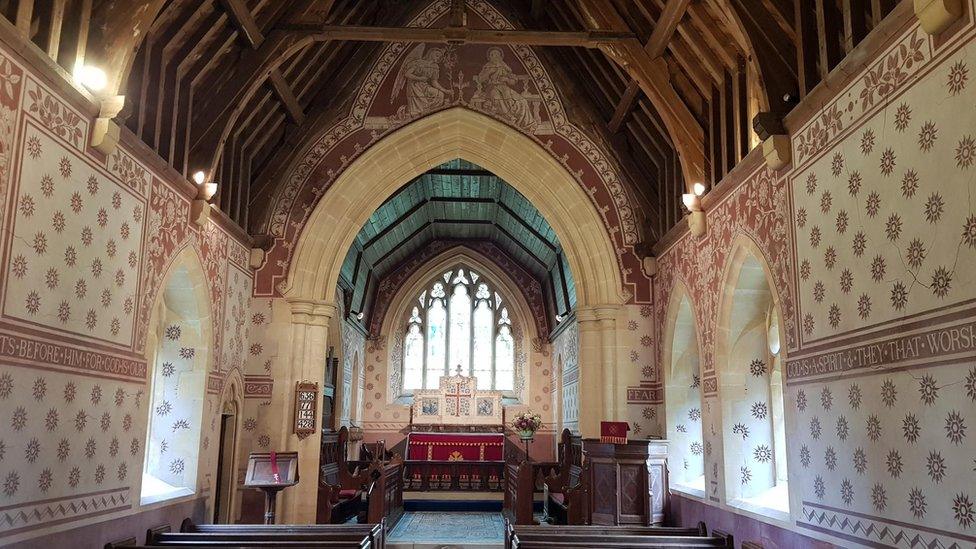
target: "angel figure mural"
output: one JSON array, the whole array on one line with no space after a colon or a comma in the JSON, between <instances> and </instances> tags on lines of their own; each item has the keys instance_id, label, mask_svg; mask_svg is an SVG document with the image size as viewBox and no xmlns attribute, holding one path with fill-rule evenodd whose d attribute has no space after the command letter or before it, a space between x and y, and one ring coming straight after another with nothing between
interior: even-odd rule
<instances>
[{"instance_id":1,"label":"angel figure mural","mask_svg":"<svg viewBox=\"0 0 976 549\"><path fill-rule=\"evenodd\" d=\"M506 118L516 125L523 128L533 128L538 122L530 106L529 96L526 92L526 83L532 79L527 75L516 75L504 58L504 51L498 47L491 47L487 53L487 61L482 67L480 73L473 78L476 84L476 91L472 99L472 103L479 104L482 108ZM519 82L523 83L521 92L517 91L515 87Z\"/></svg>"},{"instance_id":2,"label":"angel figure mural","mask_svg":"<svg viewBox=\"0 0 976 549\"><path fill-rule=\"evenodd\" d=\"M391 95L391 102L396 101L404 90L407 102L405 114L412 117L426 113L441 107L446 103L452 92L440 83L440 64L444 58L445 52L443 48L436 47L425 51L425 44L421 43L414 47L405 58L396 77ZM402 106L398 111L398 115L404 115Z\"/></svg>"}]
</instances>

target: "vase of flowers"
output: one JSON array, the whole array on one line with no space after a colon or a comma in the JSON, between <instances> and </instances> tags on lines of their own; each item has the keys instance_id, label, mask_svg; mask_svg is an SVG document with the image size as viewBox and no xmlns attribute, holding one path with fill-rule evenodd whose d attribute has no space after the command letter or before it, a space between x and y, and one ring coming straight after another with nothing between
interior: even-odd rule
<instances>
[{"instance_id":1,"label":"vase of flowers","mask_svg":"<svg viewBox=\"0 0 976 549\"><path fill-rule=\"evenodd\" d=\"M516 415L512 422L513 429L518 433L520 438L524 441L533 439L536 431L542 426L541 415L530 412L523 412Z\"/></svg>"}]
</instances>

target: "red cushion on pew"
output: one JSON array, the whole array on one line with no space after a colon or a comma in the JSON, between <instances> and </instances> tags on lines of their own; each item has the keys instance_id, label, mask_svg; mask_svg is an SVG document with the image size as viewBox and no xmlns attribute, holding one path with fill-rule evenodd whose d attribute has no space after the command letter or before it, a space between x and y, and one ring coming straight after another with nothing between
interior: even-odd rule
<instances>
[{"instance_id":1,"label":"red cushion on pew","mask_svg":"<svg viewBox=\"0 0 976 549\"><path fill-rule=\"evenodd\" d=\"M348 499L353 498L358 496L359 491L355 489L344 489L339 491L339 499Z\"/></svg>"},{"instance_id":2,"label":"red cushion on pew","mask_svg":"<svg viewBox=\"0 0 976 549\"><path fill-rule=\"evenodd\" d=\"M550 493L549 495L552 500L557 503L561 505L563 505L565 500L564 494L560 493Z\"/></svg>"}]
</instances>

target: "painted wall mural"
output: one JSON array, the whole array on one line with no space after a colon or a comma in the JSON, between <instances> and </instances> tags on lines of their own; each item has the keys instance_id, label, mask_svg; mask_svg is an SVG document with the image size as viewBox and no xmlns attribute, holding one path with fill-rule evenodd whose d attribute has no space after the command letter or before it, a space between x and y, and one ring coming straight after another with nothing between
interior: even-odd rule
<instances>
[{"instance_id":1,"label":"painted wall mural","mask_svg":"<svg viewBox=\"0 0 976 549\"><path fill-rule=\"evenodd\" d=\"M747 235L765 270L782 318L784 403L791 522L794 531L842 544L967 546L976 541L976 492L972 488L976 443L970 434L976 393L976 284L968 274L976 267L976 206L973 200L976 150L972 76L976 29L971 18L948 36L929 38L913 20L833 98L794 132L793 167L774 174L759 166L756 152L746 159L721 199L706 205L709 228L704 239L685 236L660 254L661 273L655 282L655 318L662 319L676 279L684 282L695 297L695 320L703 346L706 497L710 510L736 512L724 487L736 482L730 462L741 455L721 442L735 426L723 401L740 397L726 392L720 377L731 367L716 348L717 332L729 328L718 315L732 242Z\"/></svg>"},{"instance_id":2,"label":"painted wall mural","mask_svg":"<svg viewBox=\"0 0 976 549\"><path fill-rule=\"evenodd\" d=\"M618 251L617 261L631 302L648 303L651 297L649 280L643 275L632 247L639 241L639 222L613 164L599 146L568 118L556 88L536 53L529 47L501 47L470 44L461 46L394 43L387 46L371 69L347 117L329 128L303 152L274 198L266 230L277 239L266 266L257 274L257 295L277 296L277 285L286 279L292 249L316 203L332 183L358 155L391 131L437 110L460 105L488 115L516 128L546 148L572 174L592 198ZM475 0L467 4L472 26L501 29L515 28L486 0ZM448 0L435 0L409 24L424 27L441 24L449 9Z\"/></svg>"},{"instance_id":3,"label":"painted wall mural","mask_svg":"<svg viewBox=\"0 0 976 549\"><path fill-rule=\"evenodd\" d=\"M86 148L91 123L78 96L64 97L22 59L4 47L0 48L0 218L3 224L0 331L0 449L0 544L41 535L55 530L140 513L139 490L146 451L158 462L162 450L146 448L150 401L149 382L157 364L148 364L144 354L151 313L176 255L191 247L207 274L212 339L193 344L211 350L210 371L199 379L206 388L202 416L191 418L199 435L199 475L187 481L200 497L210 491L216 452L214 429L219 393L247 334L232 328L224 338L224 319L249 306L252 277L245 261L248 244L240 243L215 220L200 228L188 222L190 187L186 181L165 182L124 143L108 158ZM146 528L135 519L129 523L136 531ZM186 472L197 471L196 463L183 466Z\"/></svg>"}]
</instances>

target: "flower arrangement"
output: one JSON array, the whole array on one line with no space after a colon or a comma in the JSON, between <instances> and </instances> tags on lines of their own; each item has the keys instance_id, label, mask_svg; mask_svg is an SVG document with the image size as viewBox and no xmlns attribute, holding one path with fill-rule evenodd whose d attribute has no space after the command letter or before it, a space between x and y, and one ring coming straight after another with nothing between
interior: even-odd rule
<instances>
[{"instance_id":1,"label":"flower arrangement","mask_svg":"<svg viewBox=\"0 0 976 549\"><path fill-rule=\"evenodd\" d=\"M513 429L519 432L521 438L532 438L534 434L542 425L541 415L530 412L523 412L516 415L512 422Z\"/></svg>"}]
</instances>

